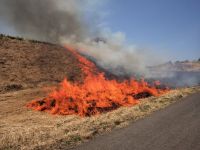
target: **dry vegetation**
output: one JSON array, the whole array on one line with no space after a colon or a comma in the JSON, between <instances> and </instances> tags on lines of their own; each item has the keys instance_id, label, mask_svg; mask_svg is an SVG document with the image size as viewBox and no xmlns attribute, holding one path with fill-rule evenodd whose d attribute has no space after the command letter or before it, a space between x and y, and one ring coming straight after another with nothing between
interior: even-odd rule
<instances>
[{"instance_id":1,"label":"dry vegetation","mask_svg":"<svg viewBox=\"0 0 200 150\"><path fill-rule=\"evenodd\" d=\"M200 91L200 87L175 90L161 97L153 97L142 100L140 104L132 107L123 107L108 113L88 118L81 118L77 116L54 116L46 113L29 110L24 106L31 100L44 97L46 94L43 88L44 87L59 83L66 75L71 81L76 80L81 81L83 77L77 63L78 63L71 53L59 46L35 41L29 41L18 38L7 37L0 35L0 104L1 108L0 115L0 150L11 149L15 150L20 149L65 149L88 140L97 135L102 134L116 128L120 128L149 114L179 100L183 97L195 92Z\"/></svg>"},{"instance_id":2,"label":"dry vegetation","mask_svg":"<svg viewBox=\"0 0 200 150\"><path fill-rule=\"evenodd\" d=\"M36 96L42 96L43 94L40 89L23 90L19 92L15 92L3 94L0 100L1 108L0 118L1 122L0 127L0 149L65 149L69 148L84 141L86 141L97 135L110 131L115 128L120 128L126 126L131 122L135 121L155 111L165 107L172 103L173 103L190 94L195 92L200 91L200 86L195 88L189 88L178 90L174 90L163 96L158 98L154 97L142 100L140 104L132 107L123 107L111 112L97 116L90 117L86 118L81 118L77 116L54 116L44 113L27 110L24 106L30 98L36 98Z\"/></svg>"},{"instance_id":3,"label":"dry vegetation","mask_svg":"<svg viewBox=\"0 0 200 150\"><path fill-rule=\"evenodd\" d=\"M63 80L65 76L66 77L71 80L81 80L83 76L79 67L78 62L74 56L71 53L61 46L50 44L34 41L24 40L20 38L7 37L0 34L0 93L4 93L6 92L20 90L35 87L39 87L56 84Z\"/></svg>"}]
</instances>

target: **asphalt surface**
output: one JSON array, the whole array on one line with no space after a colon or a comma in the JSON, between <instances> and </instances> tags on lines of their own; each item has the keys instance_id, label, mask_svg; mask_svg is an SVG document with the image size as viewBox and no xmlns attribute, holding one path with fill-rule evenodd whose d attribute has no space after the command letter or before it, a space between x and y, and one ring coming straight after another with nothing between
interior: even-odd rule
<instances>
[{"instance_id":1,"label":"asphalt surface","mask_svg":"<svg viewBox=\"0 0 200 150\"><path fill-rule=\"evenodd\" d=\"M150 116L144 119L138 121L123 129L116 130L111 133L106 135L100 136L89 142L82 144L74 150L200 150L200 93L196 93L170 106L165 109L158 111L154 113Z\"/></svg>"}]
</instances>

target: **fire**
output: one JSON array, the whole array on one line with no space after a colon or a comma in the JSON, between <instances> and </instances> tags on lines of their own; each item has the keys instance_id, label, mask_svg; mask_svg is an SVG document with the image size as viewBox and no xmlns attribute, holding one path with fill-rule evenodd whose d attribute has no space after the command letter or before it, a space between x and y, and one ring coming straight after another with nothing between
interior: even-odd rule
<instances>
[{"instance_id":1,"label":"fire","mask_svg":"<svg viewBox=\"0 0 200 150\"><path fill-rule=\"evenodd\" d=\"M66 47L69 51L70 50L79 61L80 62L80 66L82 70L86 76L82 84L78 83L71 83L66 79L62 82L57 90L53 90L47 97L41 100L35 100L26 105L27 107L35 110L48 112L52 114L69 115L75 114L81 116L89 116L94 115L113 110L122 106L132 106L139 103L139 99L150 96L158 96L169 91L166 89L159 89L155 87L161 83L155 81L155 86L151 86L143 80L139 81L134 80L134 79L122 81L120 82L116 80L109 80L105 78L105 74L99 71L95 64L84 57L72 48Z\"/></svg>"}]
</instances>

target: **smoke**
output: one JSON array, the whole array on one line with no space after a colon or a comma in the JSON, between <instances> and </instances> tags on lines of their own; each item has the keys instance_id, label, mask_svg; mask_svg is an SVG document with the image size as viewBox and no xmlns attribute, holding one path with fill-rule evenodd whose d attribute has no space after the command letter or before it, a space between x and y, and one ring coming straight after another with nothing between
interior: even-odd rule
<instances>
[{"instance_id":1,"label":"smoke","mask_svg":"<svg viewBox=\"0 0 200 150\"><path fill-rule=\"evenodd\" d=\"M0 20L6 23L14 28L20 36L27 38L35 39L44 41L53 42L58 42L61 37L72 38L78 41L84 38L84 37L88 32L86 27L87 25L83 20L84 16L82 15L81 2L76 0L57 0L59 1L53 0L0 0Z\"/></svg>"},{"instance_id":2,"label":"smoke","mask_svg":"<svg viewBox=\"0 0 200 150\"><path fill-rule=\"evenodd\" d=\"M130 75L147 76L149 73L147 66L152 64L156 64L161 61L160 60L155 58L154 55L150 54L151 53L146 50L137 48L136 46L126 44L126 35L121 32L112 33L111 31L107 30L101 30L100 37L93 39L86 39L83 41L79 42L75 42L65 39L64 38L62 42L63 44L70 43L76 43L74 44L80 52L84 54L92 57L98 65L116 75Z\"/></svg>"},{"instance_id":3,"label":"smoke","mask_svg":"<svg viewBox=\"0 0 200 150\"><path fill-rule=\"evenodd\" d=\"M124 33L120 32L114 33L106 27L102 27L103 22L99 19L105 12L98 11L98 9L106 0L98 1L100 0L27 0L0 0L0 20L10 27L14 28L18 35L26 38L62 44L69 44L75 46L82 53L94 59L97 64L103 68L108 70L112 73L118 75L126 75L143 76L149 78L168 78L170 79L177 75L172 72L167 70L155 72L149 69L149 66L162 63L167 60L157 54L153 54L147 49L140 49L133 45L126 44L126 37ZM196 82L195 77L191 82ZM183 83L179 79L178 83ZM183 80L186 80L185 75ZM177 80L173 80L175 83Z\"/></svg>"},{"instance_id":4,"label":"smoke","mask_svg":"<svg viewBox=\"0 0 200 150\"><path fill-rule=\"evenodd\" d=\"M13 27L19 35L26 38L57 43L61 42L65 44L73 44L85 54L94 58L97 63L102 67L106 69L112 70L113 73L118 74L130 74L134 73L139 74L143 74L146 72L145 68L147 63L149 65L150 60L147 52L140 52L133 46L125 44L126 39L124 34L120 32L114 33L106 29L99 27L102 22L98 22L98 17L103 13L95 11L97 6L101 5L104 2L85 0L57 0L59 1L51 0L0 0L0 20L7 23L8 25ZM89 19L86 13L87 11L91 15Z\"/></svg>"}]
</instances>

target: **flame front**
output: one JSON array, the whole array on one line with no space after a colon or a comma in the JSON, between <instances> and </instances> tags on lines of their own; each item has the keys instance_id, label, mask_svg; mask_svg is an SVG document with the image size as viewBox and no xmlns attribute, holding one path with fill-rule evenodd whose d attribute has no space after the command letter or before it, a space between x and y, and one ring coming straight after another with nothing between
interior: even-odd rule
<instances>
[{"instance_id":1,"label":"flame front","mask_svg":"<svg viewBox=\"0 0 200 150\"><path fill-rule=\"evenodd\" d=\"M105 74L99 71L94 63L82 56L78 53L72 48L66 47L69 51L70 50L79 61L80 62L80 66L82 70L86 76L82 84L78 83L72 83L65 79L61 84L58 90L52 91L47 97L42 100L35 100L26 105L27 107L35 110L48 112L52 114L69 115L76 114L82 116L89 116L94 115L113 110L121 106L132 106L139 103L139 98L143 98L149 96L158 96L169 91L166 89L159 89L155 86L151 86L143 80L139 81L133 80L135 79L130 80L126 80L122 82L115 80L109 80L105 78ZM157 81L155 84L159 84Z\"/></svg>"}]
</instances>

